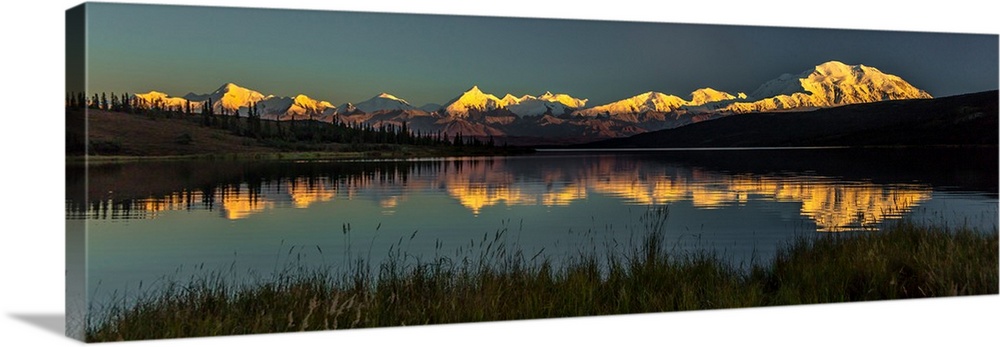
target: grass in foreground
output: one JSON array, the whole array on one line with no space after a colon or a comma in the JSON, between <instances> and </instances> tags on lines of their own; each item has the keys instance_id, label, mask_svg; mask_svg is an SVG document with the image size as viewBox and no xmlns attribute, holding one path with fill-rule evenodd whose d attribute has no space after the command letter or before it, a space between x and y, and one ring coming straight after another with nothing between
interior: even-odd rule
<instances>
[{"instance_id":1,"label":"grass in foreground","mask_svg":"<svg viewBox=\"0 0 1000 347\"><path fill-rule=\"evenodd\" d=\"M998 235L922 226L904 222L877 232L855 235L824 235L818 238L796 240L780 250L770 263L739 268L708 252L677 255L668 253L661 230L647 234L640 245L622 256L583 255L557 268L549 261L536 261L496 244L479 259L442 259L432 262L409 264L390 259L373 272L359 262L357 270L338 277L327 272L305 272L284 276L259 286L235 287L210 278L187 284L174 284L157 296L141 300L136 306L108 311L105 324L87 327L87 341L105 341L227 335L523 319L655 312L966 295L998 294Z\"/></svg>"}]
</instances>

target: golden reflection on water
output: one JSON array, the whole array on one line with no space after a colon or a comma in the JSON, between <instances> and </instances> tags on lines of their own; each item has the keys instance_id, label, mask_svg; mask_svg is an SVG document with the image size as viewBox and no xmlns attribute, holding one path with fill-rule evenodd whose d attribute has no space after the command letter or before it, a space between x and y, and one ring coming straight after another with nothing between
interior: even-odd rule
<instances>
[{"instance_id":1,"label":"golden reflection on water","mask_svg":"<svg viewBox=\"0 0 1000 347\"><path fill-rule=\"evenodd\" d=\"M199 192L176 192L163 197L143 199L137 202L136 209L142 212L145 218L154 218L164 211L177 211L190 209L194 202L203 200L203 195Z\"/></svg>"},{"instance_id":2,"label":"golden reflection on water","mask_svg":"<svg viewBox=\"0 0 1000 347\"><path fill-rule=\"evenodd\" d=\"M274 207L274 202L263 199L255 199L246 193L236 193L232 194L223 194L222 205L223 216L228 219L233 220L243 219L248 217L253 214L261 212Z\"/></svg>"},{"instance_id":3,"label":"golden reflection on water","mask_svg":"<svg viewBox=\"0 0 1000 347\"><path fill-rule=\"evenodd\" d=\"M323 180L319 182L314 182L310 183L306 178L298 178L287 183L287 191L295 208L307 208L314 203L319 202L324 202L332 200L336 194L334 186L328 184Z\"/></svg>"},{"instance_id":4,"label":"golden reflection on water","mask_svg":"<svg viewBox=\"0 0 1000 347\"><path fill-rule=\"evenodd\" d=\"M463 206L471 210L473 214L479 214L483 207L494 206L502 203L509 206L522 205L536 205L538 200L533 194L527 193L518 187L511 187L504 184L492 184L476 182L468 182L459 180L449 180L447 188L448 194L454 198Z\"/></svg>"},{"instance_id":5,"label":"golden reflection on water","mask_svg":"<svg viewBox=\"0 0 1000 347\"><path fill-rule=\"evenodd\" d=\"M660 205L686 202L699 209L717 209L743 206L753 201L795 203L800 205L799 213L815 222L818 231L830 232L870 228L888 219L897 218L931 197L931 187L917 184L879 184L863 181L849 181L813 175L761 175L720 173L694 167L661 165L653 166L609 156L572 165L534 167L540 173L527 179L504 161L495 161L487 165L453 166L447 162L402 181L399 172L389 172L338 180L297 178L283 181L277 190L263 193L249 189L246 185L216 189L210 198L226 219L243 219L266 210L282 206L304 208L337 199L351 200L367 191L395 187L392 194L384 194L375 201L385 215L407 207L408 196L440 191L474 215L478 215L486 208L496 206L565 206L599 196L611 197L633 205ZM160 211L190 209L193 204L206 200L202 192L179 192L162 197L145 199L136 206L148 218L156 217Z\"/></svg>"},{"instance_id":6,"label":"golden reflection on water","mask_svg":"<svg viewBox=\"0 0 1000 347\"><path fill-rule=\"evenodd\" d=\"M800 215L815 221L817 231L830 232L870 228L890 218L898 218L919 204L931 199L931 188L925 185L909 184L877 184L869 182L852 182L817 176L739 175L716 173L696 168L685 168L668 172L658 172L637 166L628 171L607 162L614 160L602 160L574 174L551 172L543 175L542 189L535 191L513 185L511 178L504 175L470 171L485 170L480 168L448 172L443 179L450 193L460 204L476 214L486 207L504 204L509 206L524 205L564 206L596 194L614 197L634 205L660 205L688 201L698 209L711 209L746 205L750 200L800 203Z\"/></svg>"},{"instance_id":7,"label":"golden reflection on water","mask_svg":"<svg viewBox=\"0 0 1000 347\"><path fill-rule=\"evenodd\" d=\"M549 206L566 206L577 200L582 200L587 198L587 191L586 186L570 184L560 189L553 189L545 192L542 196L542 205Z\"/></svg>"}]
</instances>

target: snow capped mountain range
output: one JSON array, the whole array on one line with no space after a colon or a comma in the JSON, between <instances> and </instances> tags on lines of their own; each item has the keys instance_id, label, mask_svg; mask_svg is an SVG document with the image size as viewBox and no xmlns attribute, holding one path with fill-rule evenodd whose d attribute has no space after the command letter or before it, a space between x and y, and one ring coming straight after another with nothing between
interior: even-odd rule
<instances>
[{"instance_id":1,"label":"snow capped mountain range","mask_svg":"<svg viewBox=\"0 0 1000 347\"><path fill-rule=\"evenodd\" d=\"M259 92L241 87L233 83L226 83L211 93L207 94L199 94L189 93L183 98L195 102L204 102L211 100L213 110L220 111L224 110L230 112L237 110L241 107L245 107L253 103L258 102L267 98L273 98L273 96L265 96Z\"/></svg>"},{"instance_id":2,"label":"snow capped mountain range","mask_svg":"<svg viewBox=\"0 0 1000 347\"><path fill-rule=\"evenodd\" d=\"M336 112L337 108L329 102L316 100L301 94L293 98L289 97L269 97L258 101L256 105L258 110L264 119L288 120L297 119L301 120L319 116L328 116L332 115ZM246 105L238 108L240 115L245 116L249 114L249 109Z\"/></svg>"},{"instance_id":3,"label":"snow capped mountain range","mask_svg":"<svg viewBox=\"0 0 1000 347\"><path fill-rule=\"evenodd\" d=\"M676 96L651 91L642 94L607 104L594 107L576 112L577 115L586 116L598 116L600 115L609 116L625 114L638 114L646 112L670 112L676 110L681 107L690 103Z\"/></svg>"},{"instance_id":4,"label":"snow capped mountain range","mask_svg":"<svg viewBox=\"0 0 1000 347\"><path fill-rule=\"evenodd\" d=\"M574 110L584 108L588 99L578 99L566 94L555 94L547 91L539 96L524 95L518 99L509 94L502 100L507 104L503 105L513 113L521 117L528 116L555 115L559 115L569 113Z\"/></svg>"},{"instance_id":5,"label":"snow capped mountain range","mask_svg":"<svg viewBox=\"0 0 1000 347\"><path fill-rule=\"evenodd\" d=\"M485 93L475 86L443 105L429 104L419 108L430 113L439 111L443 115L460 118L470 117L470 113L486 113L504 108L517 116L540 116L545 114L554 115L560 115L583 107L588 99L578 99L566 94L554 94L548 91L539 96L526 95L518 97L508 93L503 98L499 98L492 94Z\"/></svg>"},{"instance_id":6,"label":"snow capped mountain range","mask_svg":"<svg viewBox=\"0 0 1000 347\"><path fill-rule=\"evenodd\" d=\"M165 93L159 92L154 90L147 93L139 93L134 96L141 100L142 100L151 105L160 105L163 107L172 108L185 109L189 103L189 100L181 97L172 97ZM199 101L196 108L201 109L201 103Z\"/></svg>"},{"instance_id":7,"label":"snow capped mountain range","mask_svg":"<svg viewBox=\"0 0 1000 347\"><path fill-rule=\"evenodd\" d=\"M324 121L349 120L353 122L390 123L414 122L413 116L432 116L419 124L413 124L412 129L426 131L471 131L469 135L550 136L554 133L563 136L614 137L673 127L737 113L814 109L850 104L902 99L931 98L929 94L911 85L900 77L884 73L874 67L829 61L795 75L785 74L766 82L748 95L741 92L731 93L708 88L696 89L685 98L655 91L651 91L602 105L587 107L588 99L547 92L537 96L525 95L518 97L508 93L499 98L474 86L442 105L431 103L418 108L403 99L387 93L382 93L364 101L336 106L327 101L316 100L302 94L292 97L278 97L228 83L207 94L189 93L181 98L154 91L134 95L148 104L184 110L187 106L197 113L209 99L214 112L247 115L251 105L255 105L265 119L288 120L316 119Z\"/></svg>"},{"instance_id":8,"label":"snow capped mountain range","mask_svg":"<svg viewBox=\"0 0 1000 347\"><path fill-rule=\"evenodd\" d=\"M930 94L911 85L898 76L886 74L875 68L863 65L848 65L832 60L796 75L785 74L773 80L766 82L751 94L750 102L737 102L727 106L726 110L738 113L837 106L841 105L889 100L927 98L931 98Z\"/></svg>"}]
</instances>

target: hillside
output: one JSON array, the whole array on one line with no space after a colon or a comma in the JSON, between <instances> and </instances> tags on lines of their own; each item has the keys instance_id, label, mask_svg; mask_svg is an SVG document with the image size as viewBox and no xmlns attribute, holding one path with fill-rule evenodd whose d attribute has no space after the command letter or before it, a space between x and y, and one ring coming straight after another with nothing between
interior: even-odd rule
<instances>
[{"instance_id":1,"label":"hillside","mask_svg":"<svg viewBox=\"0 0 1000 347\"><path fill-rule=\"evenodd\" d=\"M96 110L87 110L87 136L94 154L103 155L147 156L186 155L221 153L254 153L277 152L277 149L261 146L251 139L234 135L226 131L201 126L193 121L176 118L155 118L116 112ZM75 110L81 118L84 110Z\"/></svg>"},{"instance_id":2,"label":"hillside","mask_svg":"<svg viewBox=\"0 0 1000 347\"><path fill-rule=\"evenodd\" d=\"M577 148L688 148L711 147L785 147L808 146L920 146L943 145L997 145L1000 140L998 133L998 91L991 91L934 99L898 100L849 105L804 112L780 112L740 114L692 124L678 128L650 132L629 137L600 141L572 147Z\"/></svg>"},{"instance_id":3,"label":"hillside","mask_svg":"<svg viewBox=\"0 0 1000 347\"><path fill-rule=\"evenodd\" d=\"M531 148L466 139L459 144L454 140L439 140L426 135L422 137L400 135L403 131L386 128L376 129L361 129L309 120L285 121L264 120L257 138L249 133L252 122L245 118L235 123L218 118L213 126L204 126L202 117L162 112L155 116L148 114L134 114L93 109L67 108L66 154L70 157L82 157L84 153L116 160L120 157L146 157L219 155L236 158L301 158L322 159L368 157L417 157L459 155L512 155L533 152Z\"/></svg>"}]
</instances>

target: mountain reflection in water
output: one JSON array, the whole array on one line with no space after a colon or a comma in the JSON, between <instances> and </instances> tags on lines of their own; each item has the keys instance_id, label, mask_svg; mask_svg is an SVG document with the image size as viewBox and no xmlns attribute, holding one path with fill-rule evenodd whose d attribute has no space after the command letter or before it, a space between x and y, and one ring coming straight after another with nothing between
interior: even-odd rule
<instances>
[{"instance_id":1,"label":"mountain reflection in water","mask_svg":"<svg viewBox=\"0 0 1000 347\"><path fill-rule=\"evenodd\" d=\"M898 218L932 198L936 178L923 180L910 177L886 180L882 171L867 179L864 172L854 177L806 170L715 168L702 162L692 164L690 158L664 158L658 155L574 154L570 155L542 155L508 158L447 158L438 160L388 161L231 163L202 162L117 164L93 170L86 208L70 197L69 216L76 218L103 219L156 218L166 211L217 210L220 217L234 220L252 218L268 210L286 208L309 209L320 203L334 201L375 201L383 216L404 209L425 209L430 207L414 205L412 197L423 195L443 195L475 217L487 209L517 206L570 206L599 196L623 205L658 205L686 203L698 209L716 209L743 206L751 202L797 203L800 215L813 221L817 230L822 232L869 229L888 219Z\"/></svg>"}]
</instances>

